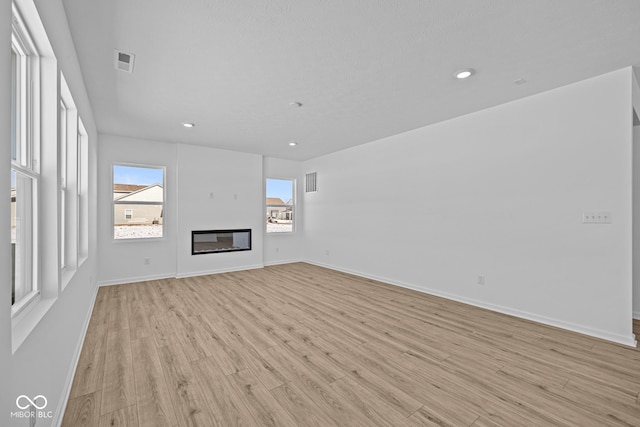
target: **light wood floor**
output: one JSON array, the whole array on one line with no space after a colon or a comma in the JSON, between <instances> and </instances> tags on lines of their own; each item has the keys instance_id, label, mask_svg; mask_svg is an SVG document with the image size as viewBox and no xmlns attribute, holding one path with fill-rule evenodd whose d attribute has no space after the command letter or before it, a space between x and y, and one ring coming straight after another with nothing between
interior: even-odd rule
<instances>
[{"instance_id":1,"label":"light wood floor","mask_svg":"<svg viewBox=\"0 0 640 427\"><path fill-rule=\"evenodd\" d=\"M183 279L171 279L100 288L64 418L63 426L298 426L489 426L552 425L593 426L640 425L640 351L400 288L300 263L242 272Z\"/></svg>"}]
</instances>

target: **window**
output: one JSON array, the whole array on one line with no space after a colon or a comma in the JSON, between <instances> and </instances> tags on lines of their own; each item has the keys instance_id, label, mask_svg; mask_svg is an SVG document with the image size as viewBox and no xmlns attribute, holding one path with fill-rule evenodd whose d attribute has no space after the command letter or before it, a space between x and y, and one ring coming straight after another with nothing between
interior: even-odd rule
<instances>
[{"instance_id":1,"label":"window","mask_svg":"<svg viewBox=\"0 0 640 427\"><path fill-rule=\"evenodd\" d=\"M289 233L294 231L294 220L295 202L294 198L295 190L295 180L281 179L272 179L268 178L266 181L266 229L267 233Z\"/></svg>"},{"instance_id":2,"label":"window","mask_svg":"<svg viewBox=\"0 0 640 427\"><path fill-rule=\"evenodd\" d=\"M77 169L77 196L78 218L77 227L78 225L78 265L82 264L83 261L87 259L89 251L88 208L88 191L89 187L88 164L89 160L88 153L89 148L88 143L88 135L82 120L79 116L78 119L78 127L77 131L78 135L77 144L78 142Z\"/></svg>"},{"instance_id":3,"label":"window","mask_svg":"<svg viewBox=\"0 0 640 427\"><path fill-rule=\"evenodd\" d=\"M38 77L39 57L29 34L14 6L13 15L11 45L11 205L12 301L12 315L17 314L38 295L38 263L37 254L38 230L38 192L40 177L38 136L36 131L39 106Z\"/></svg>"},{"instance_id":4,"label":"window","mask_svg":"<svg viewBox=\"0 0 640 427\"><path fill-rule=\"evenodd\" d=\"M64 76L60 73L59 128L59 141L58 150L59 160L58 177L60 196L59 220L60 234L60 268L63 273L62 287L64 288L73 275L77 266L78 254L78 193L78 117L77 110Z\"/></svg>"},{"instance_id":5,"label":"window","mask_svg":"<svg viewBox=\"0 0 640 427\"><path fill-rule=\"evenodd\" d=\"M59 148L60 162L59 170L60 174L59 180L60 190L60 210L59 214L60 228L60 266L63 270L66 266L66 214L66 138L67 108L64 102L60 101L60 125L59 123L60 136L59 140L60 144Z\"/></svg>"},{"instance_id":6,"label":"window","mask_svg":"<svg viewBox=\"0 0 640 427\"><path fill-rule=\"evenodd\" d=\"M164 168L158 167L119 165L113 165L113 208L114 239L126 239L159 238L163 237L164 193Z\"/></svg>"}]
</instances>

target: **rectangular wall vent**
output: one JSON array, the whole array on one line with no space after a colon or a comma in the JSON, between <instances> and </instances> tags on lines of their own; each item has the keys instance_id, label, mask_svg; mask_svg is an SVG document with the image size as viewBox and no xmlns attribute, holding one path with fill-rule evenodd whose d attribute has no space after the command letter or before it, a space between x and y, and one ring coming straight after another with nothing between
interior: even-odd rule
<instances>
[{"instance_id":1,"label":"rectangular wall vent","mask_svg":"<svg viewBox=\"0 0 640 427\"><path fill-rule=\"evenodd\" d=\"M306 174L305 179L305 192L308 193L313 192L317 192L317 172L311 172Z\"/></svg>"},{"instance_id":2,"label":"rectangular wall vent","mask_svg":"<svg viewBox=\"0 0 640 427\"><path fill-rule=\"evenodd\" d=\"M135 59L135 54L126 53L121 51L115 50L114 53L114 65L115 69L129 73L132 73Z\"/></svg>"}]
</instances>

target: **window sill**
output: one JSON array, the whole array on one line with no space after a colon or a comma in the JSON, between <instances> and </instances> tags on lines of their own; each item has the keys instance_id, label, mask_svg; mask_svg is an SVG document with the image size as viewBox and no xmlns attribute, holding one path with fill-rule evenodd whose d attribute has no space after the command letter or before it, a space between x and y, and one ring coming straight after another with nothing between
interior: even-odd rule
<instances>
[{"instance_id":1,"label":"window sill","mask_svg":"<svg viewBox=\"0 0 640 427\"><path fill-rule=\"evenodd\" d=\"M63 291L74 276L76 272L76 268L72 268L71 266L64 268L61 273L62 285L62 289Z\"/></svg>"},{"instance_id":2,"label":"window sill","mask_svg":"<svg viewBox=\"0 0 640 427\"><path fill-rule=\"evenodd\" d=\"M118 244L122 242L148 242L161 241L166 240L166 236L161 236L163 237L147 237L125 238L119 238L121 239L112 238L112 242Z\"/></svg>"},{"instance_id":3,"label":"window sill","mask_svg":"<svg viewBox=\"0 0 640 427\"><path fill-rule=\"evenodd\" d=\"M81 255L79 260L78 263L78 268L80 268L88 258L89 257L85 255Z\"/></svg>"}]
</instances>

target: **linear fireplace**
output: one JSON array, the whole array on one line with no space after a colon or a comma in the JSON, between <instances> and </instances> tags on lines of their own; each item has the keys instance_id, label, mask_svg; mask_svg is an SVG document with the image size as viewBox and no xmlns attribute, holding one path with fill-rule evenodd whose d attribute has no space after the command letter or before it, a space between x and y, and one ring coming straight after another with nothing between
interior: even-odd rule
<instances>
[{"instance_id":1,"label":"linear fireplace","mask_svg":"<svg viewBox=\"0 0 640 427\"><path fill-rule=\"evenodd\" d=\"M192 255L214 253L244 251L251 250L251 229L235 229L231 230L197 230L192 231Z\"/></svg>"}]
</instances>

